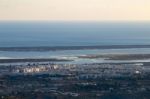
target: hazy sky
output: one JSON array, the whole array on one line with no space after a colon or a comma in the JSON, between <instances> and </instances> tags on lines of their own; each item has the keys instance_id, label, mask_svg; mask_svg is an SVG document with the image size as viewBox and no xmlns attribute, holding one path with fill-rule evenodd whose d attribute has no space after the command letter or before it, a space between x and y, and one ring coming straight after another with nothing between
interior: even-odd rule
<instances>
[{"instance_id":1,"label":"hazy sky","mask_svg":"<svg viewBox=\"0 0 150 99\"><path fill-rule=\"evenodd\" d=\"M150 0L0 0L0 20L100 20L98 21L105 20L129 20L133 21L138 20L150 20Z\"/></svg>"}]
</instances>

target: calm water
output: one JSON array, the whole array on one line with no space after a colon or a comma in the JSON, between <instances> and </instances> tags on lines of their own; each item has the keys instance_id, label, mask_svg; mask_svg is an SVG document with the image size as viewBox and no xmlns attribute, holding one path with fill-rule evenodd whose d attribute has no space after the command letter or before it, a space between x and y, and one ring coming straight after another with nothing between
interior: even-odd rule
<instances>
[{"instance_id":1,"label":"calm water","mask_svg":"<svg viewBox=\"0 0 150 99\"><path fill-rule=\"evenodd\" d=\"M28 46L63 46L90 45L135 45L133 44L139 45L143 45L150 44L150 23L143 23L145 22L137 23L109 22L111 23L105 22L101 22L97 23L91 22L0 22L0 47L18 47L23 46L21 47ZM38 52L6 52L0 51L0 57L1 59L6 58L35 58L56 57L64 57L69 56L71 57L75 55L95 54L122 53L150 53L150 49L148 48L146 48L141 49L117 49L95 50L80 50L60 51Z\"/></svg>"},{"instance_id":2,"label":"calm water","mask_svg":"<svg viewBox=\"0 0 150 99\"><path fill-rule=\"evenodd\" d=\"M150 44L150 23L141 23L121 23L113 22L110 23L104 22L97 23L91 22L44 22L0 22L0 47L5 46L5 47L12 46L56 46L83 45L121 45L146 44Z\"/></svg>"}]
</instances>

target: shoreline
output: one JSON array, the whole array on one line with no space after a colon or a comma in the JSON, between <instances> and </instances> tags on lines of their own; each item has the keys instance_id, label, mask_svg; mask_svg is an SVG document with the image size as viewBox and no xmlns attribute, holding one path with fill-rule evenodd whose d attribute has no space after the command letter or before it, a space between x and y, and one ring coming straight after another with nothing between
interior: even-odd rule
<instances>
[{"instance_id":1,"label":"shoreline","mask_svg":"<svg viewBox=\"0 0 150 99\"><path fill-rule=\"evenodd\" d=\"M31 51L38 51L36 52L45 51L54 51L69 50L86 50L101 49L125 49L129 48L127 49L136 48L150 48L150 45L95 45L93 46L43 46L35 47L37 46L33 47L0 47L0 51L28 51L26 52Z\"/></svg>"},{"instance_id":2,"label":"shoreline","mask_svg":"<svg viewBox=\"0 0 150 99\"><path fill-rule=\"evenodd\" d=\"M0 63L13 63L26 62L65 62L74 61L72 60L66 59L62 59L48 58L28 58L26 59L0 59Z\"/></svg>"},{"instance_id":3,"label":"shoreline","mask_svg":"<svg viewBox=\"0 0 150 99\"><path fill-rule=\"evenodd\" d=\"M100 60L102 59L109 62L110 61L128 61L132 60L130 61L135 60L135 61L138 60L150 60L150 54L89 54L82 56L83 55L79 56L81 55L77 56L73 56L76 57L80 60L89 59L86 61L90 60L89 61L94 59L99 60L100 58ZM75 59L70 59L69 57L66 59L59 57L61 58L14 58L10 59L12 58L6 59L0 59L0 63L18 63L22 62L20 63L29 62L72 62L77 60Z\"/></svg>"},{"instance_id":4,"label":"shoreline","mask_svg":"<svg viewBox=\"0 0 150 99\"><path fill-rule=\"evenodd\" d=\"M92 55L78 56L78 58L89 59L95 59L104 58L104 60L113 60L111 61L116 60L128 60L126 61L131 60L141 60L150 59L150 54L112 54L98 55L90 54Z\"/></svg>"}]
</instances>

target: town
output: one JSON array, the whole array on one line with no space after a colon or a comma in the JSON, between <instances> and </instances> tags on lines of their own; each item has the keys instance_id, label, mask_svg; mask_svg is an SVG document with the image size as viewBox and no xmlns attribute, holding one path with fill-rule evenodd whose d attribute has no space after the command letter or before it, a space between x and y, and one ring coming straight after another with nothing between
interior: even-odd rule
<instances>
[{"instance_id":1,"label":"town","mask_svg":"<svg viewBox=\"0 0 150 99\"><path fill-rule=\"evenodd\" d=\"M141 99L144 95L145 99L147 99L150 95L150 67L146 65L150 64L148 63L103 63L81 64L69 64L47 63L28 63L30 64L22 65L10 65L0 66L0 93L1 99L36 99L40 98L45 99L100 99L109 99L109 97L116 99L119 97L119 99L125 99L125 97L129 99Z\"/></svg>"}]
</instances>

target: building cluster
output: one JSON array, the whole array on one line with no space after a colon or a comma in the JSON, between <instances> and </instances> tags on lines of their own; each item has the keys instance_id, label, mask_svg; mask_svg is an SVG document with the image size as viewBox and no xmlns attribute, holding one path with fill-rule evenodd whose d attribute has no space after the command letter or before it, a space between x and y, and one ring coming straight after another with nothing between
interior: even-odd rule
<instances>
[{"instance_id":1,"label":"building cluster","mask_svg":"<svg viewBox=\"0 0 150 99\"><path fill-rule=\"evenodd\" d=\"M28 98L26 99L31 99L31 95L39 96L39 92L43 97L48 96L49 96L49 99L57 99L54 97L65 97L62 99L66 99L66 97L72 97L72 99L78 98L79 99L83 99L78 97L85 97L84 99L88 99L89 98L87 97L91 97L89 99L95 99L95 97L99 99L99 97L111 93L109 94L115 93L119 95L122 94L127 93L130 95L133 93L146 93L150 91L150 85L149 87L150 79L150 67L146 66L142 63L135 63L127 64L123 63L119 64L113 64L109 63L105 64L100 64L96 63L90 64L56 64L52 63L46 64L39 63L35 64L22 65L6 66L1 66L0 69L0 95L8 99L13 96L17 97L24 96L22 97L27 96ZM34 97L34 99L37 99L37 97Z\"/></svg>"},{"instance_id":2,"label":"building cluster","mask_svg":"<svg viewBox=\"0 0 150 99\"><path fill-rule=\"evenodd\" d=\"M150 72L150 70L149 66L143 66L143 64L142 63L124 64L112 64L106 63L108 64L38 64L22 66L23 65L13 66L9 66L6 68L2 70L0 68L0 71L3 71L3 73L8 74L12 73L13 74L40 74L44 73L51 74L59 74L70 75L74 75L78 78L93 78L110 77L123 77L135 75L145 75L145 74Z\"/></svg>"}]
</instances>

